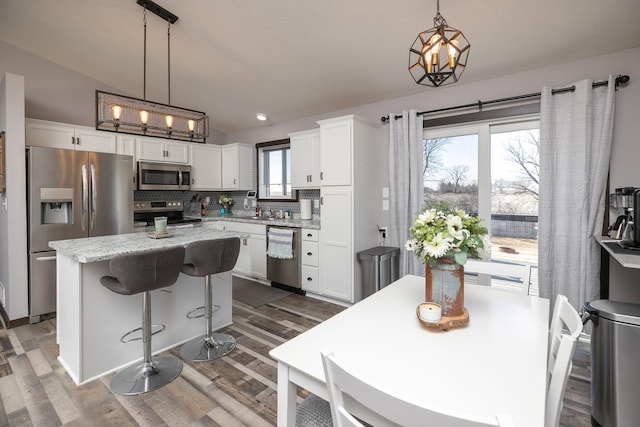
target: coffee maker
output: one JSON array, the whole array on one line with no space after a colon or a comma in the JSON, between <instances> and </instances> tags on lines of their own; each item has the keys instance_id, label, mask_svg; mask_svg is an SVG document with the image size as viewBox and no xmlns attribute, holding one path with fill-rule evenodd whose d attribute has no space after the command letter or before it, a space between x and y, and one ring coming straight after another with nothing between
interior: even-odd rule
<instances>
[{"instance_id":1,"label":"coffee maker","mask_svg":"<svg viewBox=\"0 0 640 427\"><path fill-rule=\"evenodd\" d=\"M620 188L616 188L614 193L609 195L609 206L619 214L616 220L608 229L609 236L616 239L633 240L633 226L634 202L636 198L635 194L640 188L632 187L624 187Z\"/></svg>"}]
</instances>

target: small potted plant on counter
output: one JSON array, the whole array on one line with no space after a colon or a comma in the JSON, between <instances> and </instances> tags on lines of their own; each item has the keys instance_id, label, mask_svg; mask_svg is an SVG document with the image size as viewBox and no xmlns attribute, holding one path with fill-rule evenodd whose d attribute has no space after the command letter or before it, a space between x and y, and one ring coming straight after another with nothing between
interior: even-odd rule
<instances>
[{"instance_id":1,"label":"small potted plant on counter","mask_svg":"<svg viewBox=\"0 0 640 427\"><path fill-rule=\"evenodd\" d=\"M233 203L233 199L228 195L224 194L220 195L218 199L218 203L222 206L221 211L220 209L221 214L225 214L230 213L230 205L234 204Z\"/></svg>"}]
</instances>

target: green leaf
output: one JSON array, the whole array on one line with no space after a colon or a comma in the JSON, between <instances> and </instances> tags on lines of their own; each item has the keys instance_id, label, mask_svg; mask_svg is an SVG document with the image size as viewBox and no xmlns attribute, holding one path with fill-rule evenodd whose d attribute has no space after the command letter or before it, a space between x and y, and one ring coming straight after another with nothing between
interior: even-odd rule
<instances>
[{"instance_id":1,"label":"green leaf","mask_svg":"<svg viewBox=\"0 0 640 427\"><path fill-rule=\"evenodd\" d=\"M467 259L467 253L463 251L461 251L455 253L455 260L457 264L463 265L466 263Z\"/></svg>"}]
</instances>

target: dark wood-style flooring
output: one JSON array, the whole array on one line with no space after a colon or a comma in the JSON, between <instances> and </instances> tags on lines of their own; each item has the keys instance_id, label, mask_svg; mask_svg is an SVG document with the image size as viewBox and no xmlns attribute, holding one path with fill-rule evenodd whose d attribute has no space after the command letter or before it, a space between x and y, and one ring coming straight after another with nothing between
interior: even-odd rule
<instances>
[{"instance_id":1,"label":"dark wood-style flooring","mask_svg":"<svg viewBox=\"0 0 640 427\"><path fill-rule=\"evenodd\" d=\"M111 375L79 387L75 386L57 360L58 349L55 340L55 318L35 324L0 330L0 426L225 426L272 426L276 424L276 392L277 372L276 363L268 355L269 350L341 311L343 307L303 296L294 294L255 309L234 299L233 312L233 325L223 331L237 336L238 348L227 357L211 363L194 363L185 361L183 371L179 378L163 388L143 395L128 397L111 394L109 387ZM573 372L567 388L562 418L562 426L590 426L589 346L581 342L574 358ZM179 357L179 352L175 349L170 352ZM300 400L307 392L300 390Z\"/></svg>"}]
</instances>

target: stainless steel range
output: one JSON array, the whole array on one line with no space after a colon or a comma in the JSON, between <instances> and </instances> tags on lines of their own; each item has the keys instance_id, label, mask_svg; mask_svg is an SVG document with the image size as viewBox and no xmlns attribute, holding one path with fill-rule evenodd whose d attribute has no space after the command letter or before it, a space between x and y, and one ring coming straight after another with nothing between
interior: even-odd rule
<instances>
[{"instance_id":1,"label":"stainless steel range","mask_svg":"<svg viewBox=\"0 0 640 427\"><path fill-rule=\"evenodd\" d=\"M153 226L155 217L163 216L167 217L167 224L171 225L196 224L201 222L201 218L191 217L184 217L183 210L183 203L179 201L134 201L134 223L145 222L149 226Z\"/></svg>"}]
</instances>

